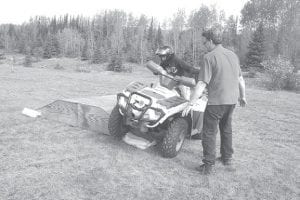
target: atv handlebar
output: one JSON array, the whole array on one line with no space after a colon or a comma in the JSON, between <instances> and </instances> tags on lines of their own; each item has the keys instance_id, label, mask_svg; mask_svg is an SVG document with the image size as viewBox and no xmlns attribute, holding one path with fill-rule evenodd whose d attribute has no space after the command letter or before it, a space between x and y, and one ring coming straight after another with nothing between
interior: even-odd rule
<instances>
[{"instance_id":1,"label":"atv handlebar","mask_svg":"<svg viewBox=\"0 0 300 200\"><path fill-rule=\"evenodd\" d=\"M195 87L196 85L195 80L192 78L181 76L175 76L175 80L188 87Z\"/></svg>"},{"instance_id":2,"label":"atv handlebar","mask_svg":"<svg viewBox=\"0 0 300 200\"><path fill-rule=\"evenodd\" d=\"M166 70L165 70L159 65L152 61L148 61L146 64L146 67L155 74L156 74L169 77L170 78L174 79L174 77L168 74L167 74Z\"/></svg>"}]
</instances>

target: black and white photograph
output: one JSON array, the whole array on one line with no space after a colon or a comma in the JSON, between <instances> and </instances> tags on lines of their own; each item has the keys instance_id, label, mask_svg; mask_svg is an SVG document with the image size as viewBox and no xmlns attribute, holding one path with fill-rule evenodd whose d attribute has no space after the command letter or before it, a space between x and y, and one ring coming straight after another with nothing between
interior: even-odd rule
<instances>
[{"instance_id":1,"label":"black and white photograph","mask_svg":"<svg viewBox=\"0 0 300 200\"><path fill-rule=\"evenodd\" d=\"M83 1L61 0L2 0L0 4L0 200L296 200L300 198L300 0L87 0Z\"/></svg>"}]
</instances>

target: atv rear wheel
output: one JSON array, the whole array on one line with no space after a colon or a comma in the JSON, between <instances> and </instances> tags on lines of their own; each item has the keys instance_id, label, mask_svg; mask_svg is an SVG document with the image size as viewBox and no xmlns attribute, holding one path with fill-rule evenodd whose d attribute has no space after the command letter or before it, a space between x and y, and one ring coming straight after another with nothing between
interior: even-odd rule
<instances>
[{"instance_id":1,"label":"atv rear wheel","mask_svg":"<svg viewBox=\"0 0 300 200\"><path fill-rule=\"evenodd\" d=\"M160 150L162 154L163 157L170 158L177 156L183 145L186 136L188 131L188 123L186 119L179 117L181 118L175 118L170 124L168 128L168 130L160 145Z\"/></svg>"},{"instance_id":2,"label":"atv rear wheel","mask_svg":"<svg viewBox=\"0 0 300 200\"><path fill-rule=\"evenodd\" d=\"M123 117L120 113L119 111L119 107L117 104L113 109L110 115L108 123L108 127L109 133L113 136L117 138L121 138L128 132L128 128L124 125L123 121Z\"/></svg>"}]
</instances>

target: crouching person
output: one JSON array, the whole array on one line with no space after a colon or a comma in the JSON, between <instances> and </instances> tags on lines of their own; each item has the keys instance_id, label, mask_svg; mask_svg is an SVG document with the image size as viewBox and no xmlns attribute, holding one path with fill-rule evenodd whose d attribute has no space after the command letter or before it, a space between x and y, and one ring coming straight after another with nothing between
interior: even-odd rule
<instances>
[{"instance_id":1,"label":"crouching person","mask_svg":"<svg viewBox=\"0 0 300 200\"><path fill-rule=\"evenodd\" d=\"M191 66L182 60L177 57L174 52L170 46L163 46L159 48L158 48L156 52L156 55L160 56L161 63L160 61L160 66L164 68L168 74L172 75L173 76L184 76L192 78L195 78L196 74L200 71L198 69ZM190 100L190 88L183 85L179 85L178 88L182 97L188 100Z\"/></svg>"},{"instance_id":2,"label":"crouching person","mask_svg":"<svg viewBox=\"0 0 300 200\"><path fill-rule=\"evenodd\" d=\"M177 57L174 52L170 46L164 46L157 49L156 54L157 55L159 56L161 61L160 64L166 71L169 74L173 76L183 76L187 77L194 78L198 75L199 71L199 69L192 66L191 66L182 60ZM192 111L192 116L193 120L192 129L193 131L191 135L192 135L191 139L201 139L201 133L203 122L203 112ZM179 85L178 88L180 92L180 95L187 100L190 100L190 97L191 91L189 87L183 85Z\"/></svg>"}]
</instances>

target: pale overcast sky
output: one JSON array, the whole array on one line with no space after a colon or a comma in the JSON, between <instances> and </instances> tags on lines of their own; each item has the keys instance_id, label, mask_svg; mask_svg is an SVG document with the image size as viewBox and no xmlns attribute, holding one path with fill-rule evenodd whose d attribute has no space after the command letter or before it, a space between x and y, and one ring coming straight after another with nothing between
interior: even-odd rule
<instances>
[{"instance_id":1,"label":"pale overcast sky","mask_svg":"<svg viewBox=\"0 0 300 200\"><path fill-rule=\"evenodd\" d=\"M142 13L150 17L152 16L161 21L164 19L172 17L178 8L184 8L188 14L191 10L198 9L202 4L210 6L214 4L218 10L224 10L227 17L232 14L235 15L239 15L240 11L247 0L85 0L83 1L75 0L6 0L1 0L0 7L0 24L5 23L11 23L20 24L26 21L28 21L31 16L42 15L50 17L55 15L59 16L67 13L74 15L92 16L106 9L120 9L127 12L131 12L136 16Z\"/></svg>"}]
</instances>

